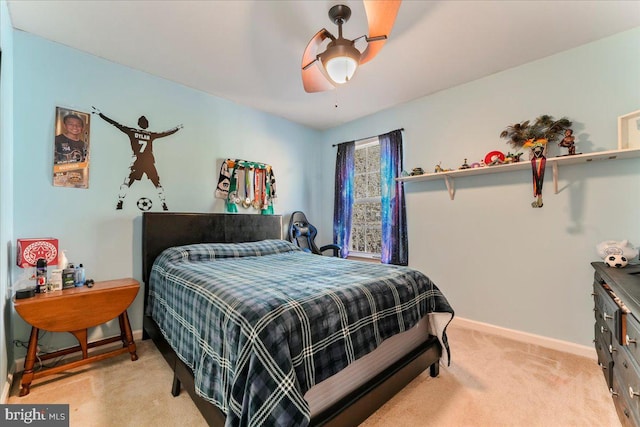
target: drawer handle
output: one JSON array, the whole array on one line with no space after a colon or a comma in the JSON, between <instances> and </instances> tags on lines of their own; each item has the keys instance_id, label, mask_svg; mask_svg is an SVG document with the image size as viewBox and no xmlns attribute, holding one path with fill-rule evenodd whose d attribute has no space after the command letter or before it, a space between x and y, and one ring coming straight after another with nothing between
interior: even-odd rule
<instances>
[{"instance_id":1,"label":"drawer handle","mask_svg":"<svg viewBox=\"0 0 640 427\"><path fill-rule=\"evenodd\" d=\"M627 335L626 336L626 344L627 346L631 344L631 343L636 344L637 342L636 340L631 338Z\"/></svg>"},{"instance_id":2,"label":"drawer handle","mask_svg":"<svg viewBox=\"0 0 640 427\"><path fill-rule=\"evenodd\" d=\"M629 388L629 395L632 399L637 396L640 396L640 393L633 390L633 389L630 385Z\"/></svg>"},{"instance_id":3,"label":"drawer handle","mask_svg":"<svg viewBox=\"0 0 640 427\"><path fill-rule=\"evenodd\" d=\"M617 397L618 395L619 394L612 389L614 388L610 388L609 390L612 397Z\"/></svg>"},{"instance_id":4,"label":"drawer handle","mask_svg":"<svg viewBox=\"0 0 640 427\"><path fill-rule=\"evenodd\" d=\"M615 351L617 351L617 349L611 345L609 345L609 351L611 354Z\"/></svg>"},{"instance_id":5,"label":"drawer handle","mask_svg":"<svg viewBox=\"0 0 640 427\"><path fill-rule=\"evenodd\" d=\"M593 297L597 296L597 293L593 292L592 291L591 296L595 296Z\"/></svg>"},{"instance_id":6,"label":"drawer handle","mask_svg":"<svg viewBox=\"0 0 640 427\"><path fill-rule=\"evenodd\" d=\"M603 312L603 316L604 320L612 320L613 318L613 316L609 315L605 312Z\"/></svg>"},{"instance_id":7,"label":"drawer handle","mask_svg":"<svg viewBox=\"0 0 640 427\"><path fill-rule=\"evenodd\" d=\"M601 327L601 332L602 334L609 331L608 330L606 327L602 326Z\"/></svg>"},{"instance_id":8,"label":"drawer handle","mask_svg":"<svg viewBox=\"0 0 640 427\"><path fill-rule=\"evenodd\" d=\"M603 363L599 363L599 366L603 369L601 370L606 370L607 368Z\"/></svg>"}]
</instances>

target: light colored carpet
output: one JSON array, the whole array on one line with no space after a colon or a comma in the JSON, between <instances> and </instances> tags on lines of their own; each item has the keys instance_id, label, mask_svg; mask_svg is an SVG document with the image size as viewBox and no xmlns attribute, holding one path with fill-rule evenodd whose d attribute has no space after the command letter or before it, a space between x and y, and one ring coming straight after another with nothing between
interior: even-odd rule
<instances>
[{"instance_id":1,"label":"light colored carpet","mask_svg":"<svg viewBox=\"0 0 640 427\"><path fill-rule=\"evenodd\" d=\"M427 370L363 423L361 427L470 426L621 426L599 366L592 360L459 327L453 322L448 331L452 354L451 367L441 366L439 378L430 378ZM8 403L70 403L70 423L71 427L144 426L203 426L207 425L185 391L175 398L170 394L172 372L151 341L139 341L138 348L139 361L131 362L127 354L78 369L67 375L46 377L34 382L28 396L18 398L19 376L15 381Z\"/></svg>"},{"instance_id":2,"label":"light colored carpet","mask_svg":"<svg viewBox=\"0 0 640 427\"><path fill-rule=\"evenodd\" d=\"M450 367L441 366L439 378L431 378L426 370L363 423L362 427L462 426L520 426L524 427L543 426L621 426L600 367L594 360L515 341L498 336L478 332L456 326L454 321L447 331L452 352L452 362Z\"/></svg>"}]
</instances>

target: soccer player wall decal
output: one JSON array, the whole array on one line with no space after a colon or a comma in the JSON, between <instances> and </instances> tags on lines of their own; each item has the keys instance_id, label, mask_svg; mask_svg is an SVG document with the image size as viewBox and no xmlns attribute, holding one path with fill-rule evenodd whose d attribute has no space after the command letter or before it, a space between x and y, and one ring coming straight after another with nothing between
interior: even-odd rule
<instances>
[{"instance_id":1,"label":"soccer player wall decal","mask_svg":"<svg viewBox=\"0 0 640 427\"><path fill-rule=\"evenodd\" d=\"M125 126L108 117L95 107L92 107L92 114L96 114L101 118L121 131L129 137L132 151L132 162L129 168L129 174L120 187L116 209L118 210L122 209L125 196L128 189L135 180L140 181L145 173L148 179L150 179L158 191L159 198L162 205L162 209L166 211L168 210L165 199L164 190L160 183L159 175L155 166L155 159L153 153L153 140L171 135L183 128L182 124L164 132L153 132L146 130L149 126L148 120L145 116L141 116L138 120L138 124L139 128Z\"/></svg>"}]
</instances>

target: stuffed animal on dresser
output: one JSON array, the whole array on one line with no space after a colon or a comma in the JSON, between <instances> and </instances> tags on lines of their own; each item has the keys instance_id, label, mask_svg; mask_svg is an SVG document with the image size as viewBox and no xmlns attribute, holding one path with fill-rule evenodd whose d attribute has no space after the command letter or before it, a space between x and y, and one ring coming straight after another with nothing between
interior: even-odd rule
<instances>
[{"instance_id":1,"label":"stuffed animal on dresser","mask_svg":"<svg viewBox=\"0 0 640 427\"><path fill-rule=\"evenodd\" d=\"M630 260L638 256L638 250L631 245L628 240L617 241L613 240L600 242L596 247L597 253L609 267L622 268L626 266Z\"/></svg>"}]
</instances>

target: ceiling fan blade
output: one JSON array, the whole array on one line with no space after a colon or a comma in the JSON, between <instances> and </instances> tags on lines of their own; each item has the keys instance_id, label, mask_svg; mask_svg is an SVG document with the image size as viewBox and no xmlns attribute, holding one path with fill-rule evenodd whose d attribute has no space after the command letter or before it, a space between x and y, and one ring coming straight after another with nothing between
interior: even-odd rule
<instances>
[{"instance_id":1,"label":"ceiling fan blade","mask_svg":"<svg viewBox=\"0 0 640 427\"><path fill-rule=\"evenodd\" d=\"M334 86L324 73L323 68L317 58L317 52L320 45L325 39L333 36L324 28L315 34L308 44L303 54L302 63L302 78L304 89L308 93L325 91L334 89Z\"/></svg>"},{"instance_id":2,"label":"ceiling fan blade","mask_svg":"<svg viewBox=\"0 0 640 427\"><path fill-rule=\"evenodd\" d=\"M371 38L382 36L389 36L393 27L400 6L401 0L363 0L367 17L369 29L368 37ZM374 58L386 43L386 39L369 42L359 61L360 64L364 64Z\"/></svg>"}]
</instances>

